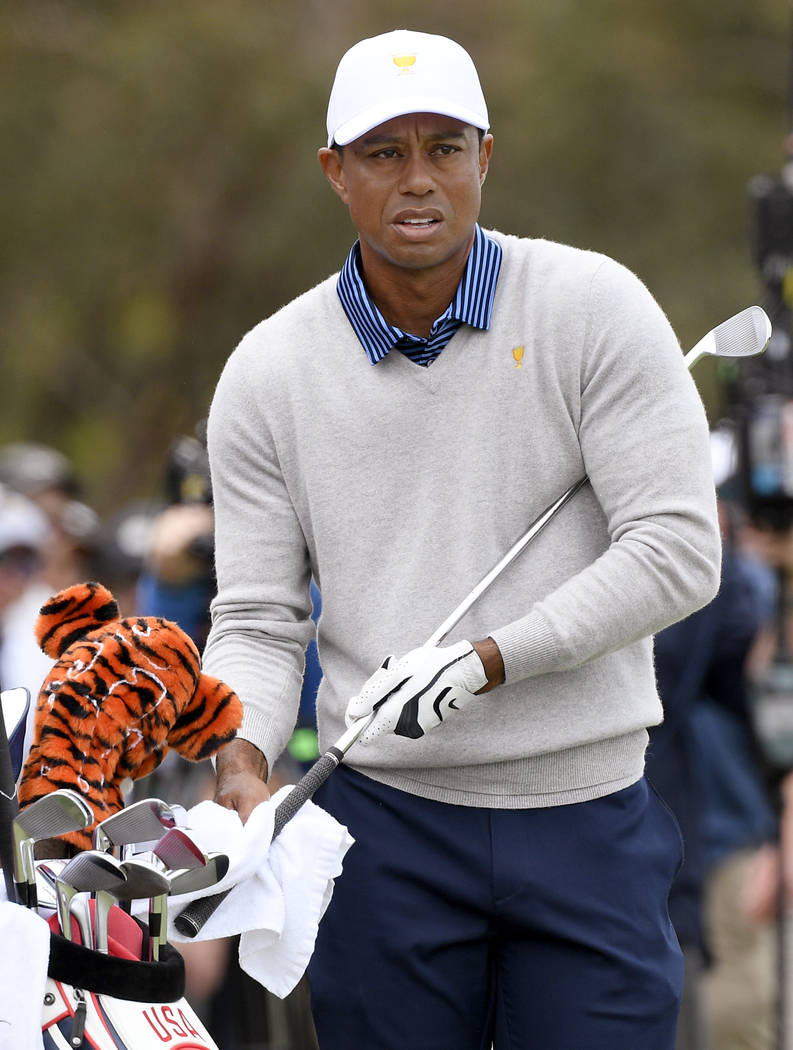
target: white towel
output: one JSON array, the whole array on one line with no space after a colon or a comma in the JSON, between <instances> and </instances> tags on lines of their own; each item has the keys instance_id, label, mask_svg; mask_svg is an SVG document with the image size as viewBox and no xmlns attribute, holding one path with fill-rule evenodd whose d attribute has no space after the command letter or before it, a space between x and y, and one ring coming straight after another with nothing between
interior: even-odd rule
<instances>
[{"instance_id":1,"label":"white towel","mask_svg":"<svg viewBox=\"0 0 793 1050\"><path fill-rule=\"evenodd\" d=\"M234 887L195 939L204 940L241 934L239 953L240 967L258 982L282 999L296 986L305 971L313 951L319 923L331 899L334 879L341 873L343 857L354 841L345 827L309 800L273 841L274 809L291 789L289 785L255 809L244 826L236 813L212 802L202 802L188 812L187 828L203 852L220 851L227 853L231 864L223 881L197 894L174 896L169 904L169 939L175 942L187 940L173 927L173 920L189 901Z\"/></svg>"},{"instance_id":2,"label":"white towel","mask_svg":"<svg viewBox=\"0 0 793 1050\"><path fill-rule=\"evenodd\" d=\"M5 946L0 955L0 1050L43 1050L42 1015L49 957L50 933L48 924L33 911L2 899L0 903L0 942Z\"/></svg>"}]
</instances>

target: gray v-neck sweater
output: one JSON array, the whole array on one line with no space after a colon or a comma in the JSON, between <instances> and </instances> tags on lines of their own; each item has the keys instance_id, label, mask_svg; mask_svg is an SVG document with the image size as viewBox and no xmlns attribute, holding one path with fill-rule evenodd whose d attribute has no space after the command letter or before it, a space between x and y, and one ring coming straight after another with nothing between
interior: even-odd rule
<instances>
[{"instance_id":1,"label":"gray v-neck sweater","mask_svg":"<svg viewBox=\"0 0 793 1050\"><path fill-rule=\"evenodd\" d=\"M591 480L467 614L446 642L492 636L503 654L507 681L418 742L390 736L369 747L353 746L345 762L382 782L428 798L465 805L517 808L576 802L618 790L641 777L648 728L662 719L652 663L652 634L711 600L718 586L720 549L705 413L674 334L658 305L634 274L600 254L492 233L505 249L489 332L462 327L431 368L420 368L396 351L372 367L348 323L331 277L251 330L228 360L215 394L208 424L215 508L218 590L203 666L238 690L246 706L242 735L261 748L272 766L294 728L306 645L312 634L308 588L312 573L324 600L317 639L324 676L317 704L321 746L325 749L343 733L346 704L386 655L420 646L547 505L586 472Z\"/></svg>"}]
</instances>

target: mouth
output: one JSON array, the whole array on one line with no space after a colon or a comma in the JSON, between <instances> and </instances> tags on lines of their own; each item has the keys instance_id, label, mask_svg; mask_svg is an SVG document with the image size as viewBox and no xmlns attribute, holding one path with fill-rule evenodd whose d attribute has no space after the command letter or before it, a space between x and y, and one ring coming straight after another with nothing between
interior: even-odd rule
<instances>
[{"instance_id":1,"label":"mouth","mask_svg":"<svg viewBox=\"0 0 793 1050\"><path fill-rule=\"evenodd\" d=\"M439 220L434 218L414 219L411 218L398 220L397 225L412 228L425 229L438 224Z\"/></svg>"},{"instance_id":2,"label":"mouth","mask_svg":"<svg viewBox=\"0 0 793 1050\"><path fill-rule=\"evenodd\" d=\"M443 227L443 217L437 210L423 212L406 211L396 215L393 220L393 227L405 241L412 243L422 243L427 240L433 239L436 235L436 231Z\"/></svg>"}]
</instances>

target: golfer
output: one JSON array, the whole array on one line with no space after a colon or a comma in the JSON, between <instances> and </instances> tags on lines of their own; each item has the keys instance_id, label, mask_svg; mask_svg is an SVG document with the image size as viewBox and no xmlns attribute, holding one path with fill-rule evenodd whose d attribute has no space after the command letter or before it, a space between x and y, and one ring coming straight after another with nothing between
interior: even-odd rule
<instances>
[{"instance_id":1,"label":"golfer","mask_svg":"<svg viewBox=\"0 0 793 1050\"><path fill-rule=\"evenodd\" d=\"M683 976L681 954L667 913L667 896L682 855L678 826L642 776L649 728L662 719L652 665L652 634L709 602L718 587L720 551L705 413L668 320L637 276L599 253L480 229L477 218L493 145L481 84L467 51L447 38L401 30L356 43L341 59L330 96L320 167L348 211L358 236L340 271L253 328L230 357L217 386L208 426L215 507L218 589L204 665L235 688L246 704L242 732L218 759L217 800L246 816L268 793L265 781L296 723L305 648L312 635L310 582L321 590L319 732L324 749L358 719L376 716L316 797L356 838L320 929L309 975L319 1046L330 1050L672 1050ZM591 480L477 603L439 649L425 641L545 507L585 473Z\"/></svg>"}]
</instances>

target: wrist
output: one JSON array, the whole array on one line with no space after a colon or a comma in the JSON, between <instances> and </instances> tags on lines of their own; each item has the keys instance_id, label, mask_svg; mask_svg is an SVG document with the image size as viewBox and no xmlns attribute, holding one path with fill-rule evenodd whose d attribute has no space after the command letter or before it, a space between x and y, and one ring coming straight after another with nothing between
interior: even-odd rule
<instances>
[{"instance_id":1,"label":"wrist","mask_svg":"<svg viewBox=\"0 0 793 1050\"><path fill-rule=\"evenodd\" d=\"M496 643L490 636L480 641L472 643L474 649L482 662L487 679L487 684L478 691L477 695L487 692L505 681L505 670L502 655Z\"/></svg>"},{"instance_id":2,"label":"wrist","mask_svg":"<svg viewBox=\"0 0 793 1050\"><path fill-rule=\"evenodd\" d=\"M269 772L267 760L261 750L251 742L243 738L237 737L226 745L218 754L216 764L218 777L239 773L245 773L254 775L264 782L268 779Z\"/></svg>"}]
</instances>

